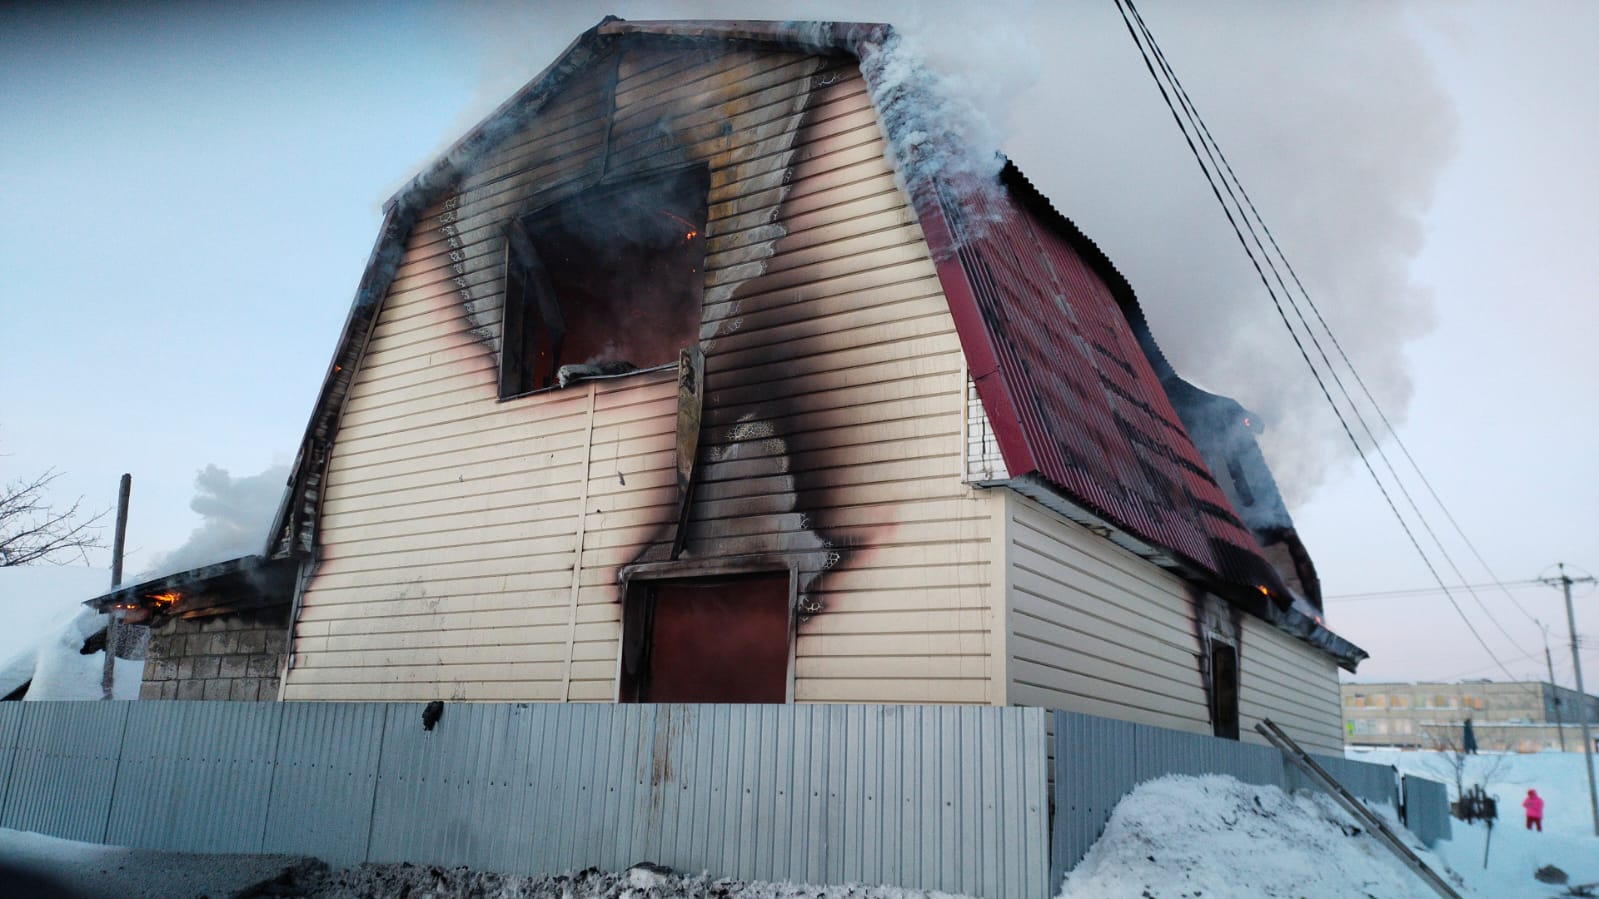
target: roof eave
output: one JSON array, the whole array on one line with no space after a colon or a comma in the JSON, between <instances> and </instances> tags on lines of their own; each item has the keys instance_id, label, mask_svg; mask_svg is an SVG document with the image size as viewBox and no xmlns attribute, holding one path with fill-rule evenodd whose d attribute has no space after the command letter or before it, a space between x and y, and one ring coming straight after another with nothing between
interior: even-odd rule
<instances>
[{"instance_id":1,"label":"roof eave","mask_svg":"<svg viewBox=\"0 0 1599 899\"><path fill-rule=\"evenodd\" d=\"M123 586L82 603L102 613L120 609L143 608L171 617L188 617L200 614L215 614L286 603L293 584L297 564L291 560L273 560L261 555L247 555ZM234 585L248 583L250 595L223 602L214 602L206 592L223 583ZM181 598L175 601L156 601L154 596L176 594ZM195 602L192 597L207 596L204 602Z\"/></svg>"}]
</instances>

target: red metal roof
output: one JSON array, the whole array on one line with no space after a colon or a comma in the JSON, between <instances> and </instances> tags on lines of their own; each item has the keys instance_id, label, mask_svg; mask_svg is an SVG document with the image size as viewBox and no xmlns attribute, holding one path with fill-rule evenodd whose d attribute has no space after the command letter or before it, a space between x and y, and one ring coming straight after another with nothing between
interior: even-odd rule
<instances>
[{"instance_id":1,"label":"red metal roof","mask_svg":"<svg viewBox=\"0 0 1599 899\"><path fill-rule=\"evenodd\" d=\"M1128 320L1131 291L1101 252L1045 201L1011 164L1006 166L1002 192L939 185L937 198L924 194L916 200L978 389L1012 478L1035 474L1075 503L1117 527L1234 587L1256 593L1264 586L1281 605L1291 601L1287 589L1225 497L1176 415Z\"/></svg>"}]
</instances>

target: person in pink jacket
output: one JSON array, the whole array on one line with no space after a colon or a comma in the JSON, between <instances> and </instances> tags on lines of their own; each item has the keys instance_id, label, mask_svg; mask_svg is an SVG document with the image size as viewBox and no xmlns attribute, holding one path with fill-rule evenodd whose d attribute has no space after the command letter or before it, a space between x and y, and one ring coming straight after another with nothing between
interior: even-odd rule
<instances>
[{"instance_id":1,"label":"person in pink jacket","mask_svg":"<svg viewBox=\"0 0 1599 899\"><path fill-rule=\"evenodd\" d=\"M1541 832L1542 828L1541 824L1544 806L1544 799L1538 795L1535 789L1529 789L1523 804L1526 814L1526 829L1531 830L1535 829Z\"/></svg>"}]
</instances>

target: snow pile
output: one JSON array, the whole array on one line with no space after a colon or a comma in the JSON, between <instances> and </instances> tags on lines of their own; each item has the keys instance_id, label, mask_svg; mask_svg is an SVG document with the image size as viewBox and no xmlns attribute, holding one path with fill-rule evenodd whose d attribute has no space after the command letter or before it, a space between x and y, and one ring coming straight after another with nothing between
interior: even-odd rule
<instances>
[{"instance_id":1,"label":"snow pile","mask_svg":"<svg viewBox=\"0 0 1599 899\"><path fill-rule=\"evenodd\" d=\"M1567 873L1572 884L1599 883L1599 837L1594 836L1584 758L1577 745L1577 751L1528 754L1488 753L1461 757L1465 785L1482 784L1488 794L1498 800L1499 819L1490 833L1486 825L1452 821L1452 838L1436 845L1435 852L1462 875L1478 895L1542 897L1563 895L1563 889L1534 882L1533 873L1544 865L1554 865ZM1400 772L1446 782L1454 799L1455 790L1452 754L1422 751L1350 750L1345 755L1357 761L1397 766ZM1521 803L1529 788L1536 789L1546 802L1542 833L1525 831Z\"/></svg>"},{"instance_id":2,"label":"snow pile","mask_svg":"<svg viewBox=\"0 0 1599 899\"><path fill-rule=\"evenodd\" d=\"M1204 897L1331 899L1364 896L1394 899L1434 897L1434 893L1350 816L1323 795L1249 785L1226 776L1173 776L1142 783L1117 805L1104 833L1064 882L1061 899L1198 899ZM1449 878L1435 859L1428 859L1434 870Z\"/></svg>"},{"instance_id":3,"label":"snow pile","mask_svg":"<svg viewBox=\"0 0 1599 899\"><path fill-rule=\"evenodd\" d=\"M49 566L0 566L0 609L7 624L0 632L0 697L33 680L27 699L99 699L103 654L81 655L82 641L106 626L106 617L85 608L81 603L109 589L110 573L102 569ZM116 698L136 699L143 662L117 661Z\"/></svg>"},{"instance_id":4,"label":"snow pile","mask_svg":"<svg viewBox=\"0 0 1599 899\"><path fill-rule=\"evenodd\" d=\"M109 617L82 606L77 613L46 635L34 649L35 664L31 674L32 683L23 698L29 701L94 701L102 699L102 680L104 664L104 650L85 655L81 651L87 638L107 627ZM138 698L144 662L118 658L114 674L113 699L134 700Z\"/></svg>"}]
</instances>

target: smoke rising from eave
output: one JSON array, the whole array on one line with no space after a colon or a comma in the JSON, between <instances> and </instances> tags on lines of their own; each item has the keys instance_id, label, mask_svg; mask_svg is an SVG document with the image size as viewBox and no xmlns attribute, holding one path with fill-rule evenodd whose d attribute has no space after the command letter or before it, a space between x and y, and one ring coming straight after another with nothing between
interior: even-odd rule
<instances>
[{"instance_id":1,"label":"smoke rising from eave","mask_svg":"<svg viewBox=\"0 0 1599 899\"><path fill-rule=\"evenodd\" d=\"M181 546L156 558L150 569L140 574L136 580L143 581L263 551L273 518L283 497L288 475L288 466L273 466L256 475L233 478L226 470L208 464L195 478L195 493L189 507L201 516L202 523Z\"/></svg>"},{"instance_id":2,"label":"smoke rising from eave","mask_svg":"<svg viewBox=\"0 0 1599 899\"><path fill-rule=\"evenodd\" d=\"M1140 11L1354 364L1397 426L1413 393L1404 347L1432 327L1431 294L1409 274L1422 245L1422 220L1440 172L1454 151L1455 113L1401 11L1384 5L1294 6L1237 2L1203 7L1145 1ZM1290 507L1306 501L1334 465L1354 454L1209 190L1112 4L1076 10L1076 27L1056 32L1062 44L1047 56L1043 80L1053 91L1046 108L1024 117L1011 153L1028 175L1107 252L1133 285L1162 349L1179 373L1206 389L1236 398L1270 424L1261 442Z\"/></svg>"},{"instance_id":3,"label":"smoke rising from eave","mask_svg":"<svg viewBox=\"0 0 1599 899\"><path fill-rule=\"evenodd\" d=\"M1306 501L1333 466L1353 454L1183 142L1113 5L807 3L751 9L747 3L618 3L608 10L628 19L807 19L890 22L930 73L937 73L939 95L961 112L959 146L981 163L1000 149L1107 253L1133 284L1163 350L1181 375L1209 390L1236 398L1270 424L1261 442L1290 507ZM1202 6L1144 0L1141 12L1345 348L1395 424L1403 421L1412 390L1404 348L1432 327L1431 296L1410 276L1435 181L1453 151L1455 115L1401 9L1373 4L1320 7L1237 1ZM463 14L461 38L483 46L484 72L477 102L461 116L463 130L521 86L602 13L503 1ZM920 126L904 130L899 139L915 139Z\"/></svg>"}]
</instances>

